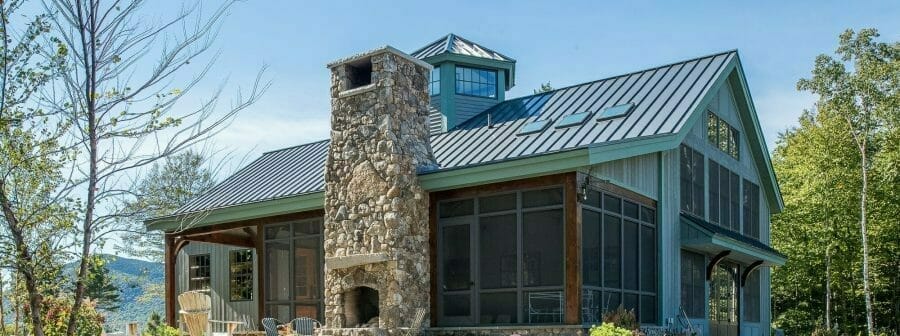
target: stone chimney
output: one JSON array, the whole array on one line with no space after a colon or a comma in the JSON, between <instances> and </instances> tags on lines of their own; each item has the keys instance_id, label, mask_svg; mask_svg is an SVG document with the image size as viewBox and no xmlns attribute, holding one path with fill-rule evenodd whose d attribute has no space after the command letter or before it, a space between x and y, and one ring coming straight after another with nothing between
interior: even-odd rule
<instances>
[{"instance_id":1,"label":"stone chimney","mask_svg":"<svg viewBox=\"0 0 900 336\"><path fill-rule=\"evenodd\" d=\"M429 142L429 132L427 127L429 96L427 88L431 66L394 48L388 46L327 64L331 72L332 121L331 141L326 166L324 242L325 264L325 328L321 330L320 335L397 335L398 328L410 326L418 308L430 308L428 196L419 183L416 171L435 165Z\"/></svg>"}]
</instances>

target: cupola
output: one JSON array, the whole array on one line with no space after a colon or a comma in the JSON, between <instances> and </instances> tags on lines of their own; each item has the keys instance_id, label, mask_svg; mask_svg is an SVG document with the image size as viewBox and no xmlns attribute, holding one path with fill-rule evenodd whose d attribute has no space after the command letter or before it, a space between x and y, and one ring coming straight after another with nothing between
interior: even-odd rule
<instances>
[{"instance_id":1,"label":"cupola","mask_svg":"<svg viewBox=\"0 0 900 336\"><path fill-rule=\"evenodd\" d=\"M505 93L515 85L515 60L491 49L451 33L410 54L434 66L430 75L429 90L431 99L429 128L432 133L440 133L451 129L502 101L505 99Z\"/></svg>"}]
</instances>

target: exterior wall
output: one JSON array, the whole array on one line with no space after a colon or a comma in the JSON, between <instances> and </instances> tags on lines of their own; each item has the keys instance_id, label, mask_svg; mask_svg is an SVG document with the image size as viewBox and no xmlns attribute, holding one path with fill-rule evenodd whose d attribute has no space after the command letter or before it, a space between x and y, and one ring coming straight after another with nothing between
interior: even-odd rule
<instances>
[{"instance_id":1,"label":"exterior wall","mask_svg":"<svg viewBox=\"0 0 900 336\"><path fill-rule=\"evenodd\" d=\"M233 302L229 300L229 281L230 277L229 252L233 250L244 250L248 248L207 243L193 242L183 248L178 254L176 260L176 293L180 294L188 290L189 264L189 255L210 254L210 277L211 287L209 292L212 302L211 320L217 320L240 321L242 317L246 315L253 321L259 321L258 308L259 291L257 287L259 274L256 261L257 255L253 252L254 264L253 268L254 280L253 300L247 301L237 301ZM213 328L221 328L221 325L213 324ZM181 309L175 301L176 311Z\"/></svg>"},{"instance_id":2,"label":"exterior wall","mask_svg":"<svg viewBox=\"0 0 900 336\"><path fill-rule=\"evenodd\" d=\"M456 64L451 62L446 62L434 66L440 68L441 74L441 94L431 97L435 100L439 100L438 104L432 103L432 106L438 107L444 116L445 125L444 130L450 129L476 115L505 100L506 76L506 70L502 69L497 69L497 98L493 99L489 98L468 96L456 94L455 80L456 72ZM488 67L478 66L471 66L471 67L488 69ZM462 63L461 66L469 66Z\"/></svg>"},{"instance_id":3,"label":"exterior wall","mask_svg":"<svg viewBox=\"0 0 900 336\"><path fill-rule=\"evenodd\" d=\"M655 200L659 200L659 184L658 180L659 172L658 155L655 153L601 163L587 168L586 170L595 178L608 180L613 184L630 190Z\"/></svg>"},{"instance_id":4,"label":"exterior wall","mask_svg":"<svg viewBox=\"0 0 900 336\"><path fill-rule=\"evenodd\" d=\"M739 142L740 150L738 161L710 143L707 138L707 120L706 109L696 123L692 126L683 143L702 153L704 157L704 174L708 177L709 158L739 175L742 179L746 179L763 188L759 171L749 152L751 142L747 137L746 126L741 123L738 107L735 101L730 84L725 83L709 104L707 108L739 131L740 137ZM760 322L741 322L741 335L769 335L770 331L771 311L770 269L760 268L761 299L760 304ZM666 212L663 223L677 223L680 210L679 175L679 153L677 149L664 152L668 158L663 165L669 170L664 183L670 190L664 197L671 200L671 208ZM676 313L680 304L680 246L677 233L673 238L674 247L668 250L671 255L671 264L664 263L664 274L671 271L675 277L666 288L676 294L666 304L669 310ZM766 192L760 191L760 242L770 243L770 210ZM701 326L704 335L709 333L707 320L692 319L692 324ZM705 213L708 217L709 202L708 196L706 198ZM708 179L704 185L706 194L709 183ZM678 231L678 225L674 225L674 231ZM707 286L707 296L709 295L709 286ZM674 316L666 312L666 316Z\"/></svg>"},{"instance_id":5,"label":"exterior wall","mask_svg":"<svg viewBox=\"0 0 900 336\"><path fill-rule=\"evenodd\" d=\"M456 118L457 124L465 121L471 118L493 106L500 102L498 99L494 99L488 98L454 94ZM498 77L503 75L501 69L498 73ZM502 90L502 88L498 88L498 92Z\"/></svg>"}]
</instances>

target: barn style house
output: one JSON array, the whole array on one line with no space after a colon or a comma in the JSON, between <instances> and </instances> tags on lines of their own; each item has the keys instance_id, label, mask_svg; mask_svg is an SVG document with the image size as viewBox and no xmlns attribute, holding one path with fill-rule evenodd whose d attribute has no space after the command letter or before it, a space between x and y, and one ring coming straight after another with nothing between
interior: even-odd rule
<instances>
[{"instance_id":1,"label":"barn style house","mask_svg":"<svg viewBox=\"0 0 900 336\"><path fill-rule=\"evenodd\" d=\"M430 335L583 335L607 311L622 307L633 311L646 332L697 330L701 335L770 335L770 267L784 263L786 257L770 247L770 216L784 207L738 52L728 51L508 100L504 93L516 84L516 60L452 33L409 54L388 46L331 62L331 139L268 152L168 216L147 221L148 229L165 231L166 261L166 318L174 324L178 316L177 295L190 290L206 291L212 298L214 320L311 317L322 322L319 335L391 335L411 324L416 311L428 311L425 332Z\"/></svg>"}]
</instances>

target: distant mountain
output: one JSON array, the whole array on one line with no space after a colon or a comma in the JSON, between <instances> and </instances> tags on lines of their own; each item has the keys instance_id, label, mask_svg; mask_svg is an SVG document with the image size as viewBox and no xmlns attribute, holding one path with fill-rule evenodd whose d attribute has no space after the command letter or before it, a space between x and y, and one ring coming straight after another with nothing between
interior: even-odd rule
<instances>
[{"instance_id":1,"label":"distant mountain","mask_svg":"<svg viewBox=\"0 0 900 336\"><path fill-rule=\"evenodd\" d=\"M121 298L120 309L115 312L105 312L107 319L107 329L114 331L124 330L124 324L128 322L137 322L143 325L147 320L150 314L155 311L161 315L165 313L165 308L163 296L164 276L164 268L162 263L139 260L109 255L102 255L107 261L107 266L113 282L121 291Z\"/></svg>"}]
</instances>

